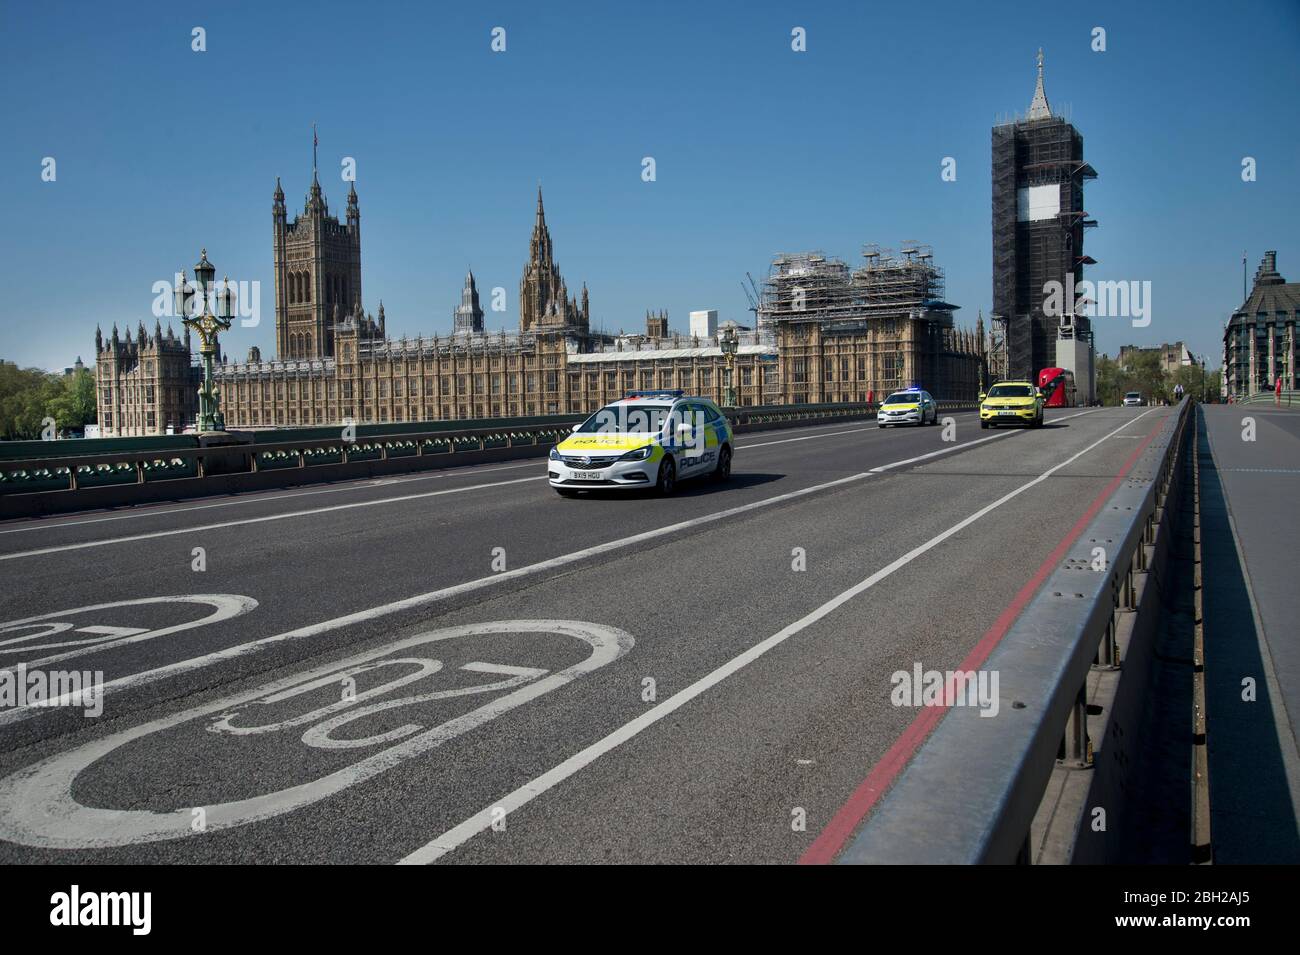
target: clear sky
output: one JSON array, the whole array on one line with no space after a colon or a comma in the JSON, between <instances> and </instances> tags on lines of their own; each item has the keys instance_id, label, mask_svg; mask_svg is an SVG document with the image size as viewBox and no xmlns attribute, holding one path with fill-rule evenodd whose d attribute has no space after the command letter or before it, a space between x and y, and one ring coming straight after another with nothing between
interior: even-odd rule
<instances>
[{"instance_id":1,"label":"clear sky","mask_svg":"<svg viewBox=\"0 0 1300 955\"><path fill-rule=\"evenodd\" d=\"M574 295L588 282L594 323L612 331L642 329L645 309L668 309L672 328L685 330L689 310L707 308L746 322L745 272L761 280L774 253L818 248L857 264L863 243L929 242L947 274L947 297L967 327L991 307L990 125L1031 101L1037 48L1045 48L1047 93L1054 110L1067 108L1099 177L1087 187L1086 207L1100 225L1087 233L1088 278L1151 282L1151 326L1136 330L1124 319L1096 320L1099 350L1181 339L1219 364L1222 322L1241 300L1242 250L1252 274L1265 249L1277 249L1280 272L1300 282L1300 4L1293 0L1088 4L795 2L509 3L7 3L0 10L0 171L9 190L0 253L6 307L0 317L0 358L53 369L92 357L95 324L153 325L151 288L207 249L221 276L262 283L262 325L229 332L225 350L240 358L252 343L273 354L271 198L279 174L291 212L301 209L311 174L311 122L319 123L321 180L335 214L346 206L340 160L355 157L362 218L364 307L384 302L390 335L449 332L465 270L472 265L483 293L504 286L510 310L487 313L488 328L518 327L517 296L540 179L559 265ZM806 28L807 52L791 51L792 28ZM506 52L489 49L494 26L506 28ZM191 51L193 27L206 29L207 52ZM1242 182L1242 157L1256 159L1257 181ZM1090 49L1095 26L1106 28L1106 52ZM941 180L943 158L956 159L956 182ZM41 181L43 158L56 159L56 181ZM641 180L645 156L656 160L656 182Z\"/></svg>"}]
</instances>

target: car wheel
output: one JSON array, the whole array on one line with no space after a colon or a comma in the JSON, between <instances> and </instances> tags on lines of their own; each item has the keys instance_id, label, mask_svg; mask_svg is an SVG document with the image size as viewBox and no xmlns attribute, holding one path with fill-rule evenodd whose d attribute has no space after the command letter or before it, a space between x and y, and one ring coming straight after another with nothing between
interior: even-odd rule
<instances>
[{"instance_id":1,"label":"car wheel","mask_svg":"<svg viewBox=\"0 0 1300 955\"><path fill-rule=\"evenodd\" d=\"M988 429L990 426L989 422L981 419L980 425L981 429Z\"/></svg>"},{"instance_id":2,"label":"car wheel","mask_svg":"<svg viewBox=\"0 0 1300 955\"><path fill-rule=\"evenodd\" d=\"M660 467L656 484L656 493L661 496L668 496L672 494L676 486L676 468L672 457L666 457Z\"/></svg>"},{"instance_id":3,"label":"car wheel","mask_svg":"<svg viewBox=\"0 0 1300 955\"><path fill-rule=\"evenodd\" d=\"M713 474L714 479L720 482L724 482L729 480L731 476L732 454L730 447L724 446L720 451L718 463Z\"/></svg>"}]
</instances>

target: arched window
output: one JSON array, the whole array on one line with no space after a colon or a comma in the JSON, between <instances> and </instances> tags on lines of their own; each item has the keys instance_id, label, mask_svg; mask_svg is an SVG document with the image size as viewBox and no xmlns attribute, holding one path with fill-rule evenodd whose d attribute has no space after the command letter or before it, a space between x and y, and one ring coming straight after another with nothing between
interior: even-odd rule
<instances>
[{"instance_id":1,"label":"arched window","mask_svg":"<svg viewBox=\"0 0 1300 955\"><path fill-rule=\"evenodd\" d=\"M304 349L302 353L302 358L310 358L312 351L312 337L310 333L304 335Z\"/></svg>"}]
</instances>

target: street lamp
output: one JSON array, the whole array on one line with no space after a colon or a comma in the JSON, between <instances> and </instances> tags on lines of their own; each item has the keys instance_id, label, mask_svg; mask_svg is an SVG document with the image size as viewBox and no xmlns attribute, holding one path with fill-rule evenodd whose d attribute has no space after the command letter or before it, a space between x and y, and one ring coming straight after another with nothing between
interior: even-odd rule
<instances>
[{"instance_id":1,"label":"street lamp","mask_svg":"<svg viewBox=\"0 0 1300 955\"><path fill-rule=\"evenodd\" d=\"M217 346L217 334L231 327L231 297L228 280L224 280L221 292L215 296L217 315L209 307L209 295L214 286L215 269L209 261L203 248L200 261L195 267L195 291L191 294L199 298L190 308L190 295L186 293L184 325L196 332L199 337L204 376L199 392L199 412L197 426L198 432L225 431L224 419L219 406L219 393L213 386L213 364Z\"/></svg>"},{"instance_id":2,"label":"street lamp","mask_svg":"<svg viewBox=\"0 0 1300 955\"><path fill-rule=\"evenodd\" d=\"M734 384L734 364L739 345L739 340L735 323L729 321L724 327L723 333L718 341L724 358L726 375L724 404L728 407L736 408L737 402Z\"/></svg>"}]
</instances>

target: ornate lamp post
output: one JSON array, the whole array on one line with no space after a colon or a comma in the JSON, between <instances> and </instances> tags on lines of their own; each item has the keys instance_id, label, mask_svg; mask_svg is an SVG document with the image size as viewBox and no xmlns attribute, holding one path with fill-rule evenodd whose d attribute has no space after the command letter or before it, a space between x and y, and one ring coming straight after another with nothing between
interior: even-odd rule
<instances>
[{"instance_id":1,"label":"ornate lamp post","mask_svg":"<svg viewBox=\"0 0 1300 955\"><path fill-rule=\"evenodd\" d=\"M734 385L734 365L739 343L735 322L728 322L719 340L719 344L724 357L726 374L724 403L728 407L736 408L737 402Z\"/></svg>"},{"instance_id":2,"label":"ornate lamp post","mask_svg":"<svg viewBox=\"0 0 1300 955\"><path fill-rule=\"evenodd\" d=\"M183 291L183 324L198 333L204 374L203 382L199 390L199 410L197 428L199 432L224 431L224 419L219 406L220 395L213 385L213 366L217 345L217 333L231 328L232 295L228 281L223 281L223 287L216 297L217 315L209 307L209 295L214 286L215 269L209 261L203 248L199 262L195 267L195 289ZM199 300L191 306L191 299L197 295Z\"/></svg>"}]
</instances>

